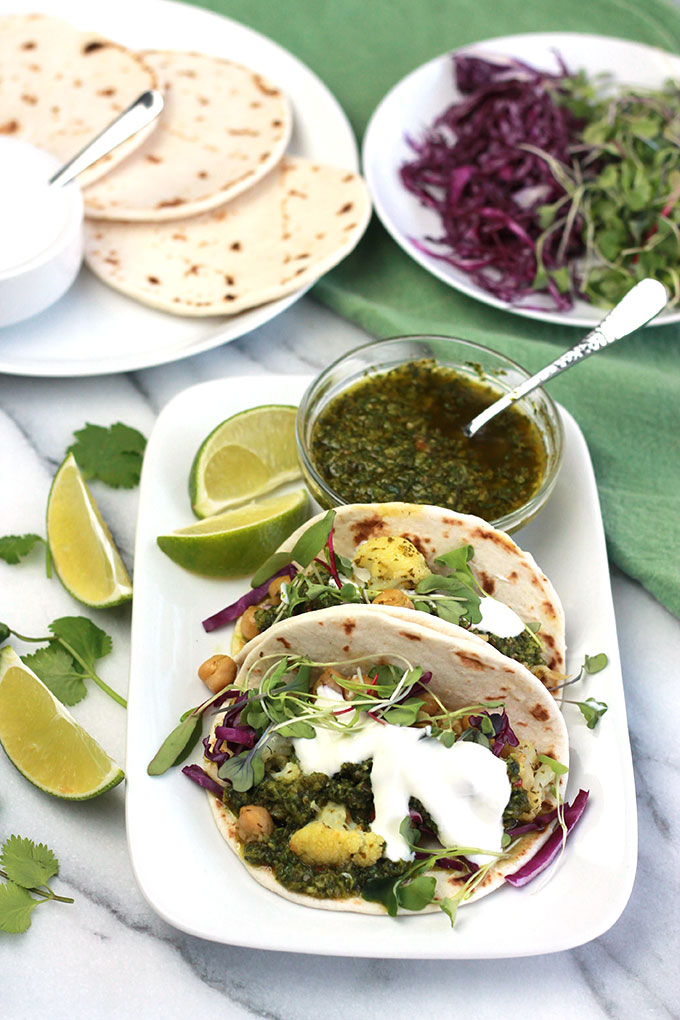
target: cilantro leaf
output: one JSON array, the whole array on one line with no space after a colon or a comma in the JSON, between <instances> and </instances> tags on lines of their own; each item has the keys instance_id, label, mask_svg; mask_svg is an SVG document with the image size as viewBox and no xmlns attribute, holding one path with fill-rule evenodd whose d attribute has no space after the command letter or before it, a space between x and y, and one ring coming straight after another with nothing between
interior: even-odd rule
<instances>
[{"instance_id":1,"label":"cilantro leaf","mask_svg":"<svg viewBox=\"0 0 680 1020\"><path fill-rule=\"evenodd\" d=\"M75 431L76 442L69 447L67 452L73 454L86 480L96 478L113 487L133 488L139 482L146 439L138 430L118 422L107 427L86 423L85 428Z\"/></svg>"},{"instance_id":2,"label":"cilantro leaf","mask_svg":"<svg viewBox=\"0 0 680 1020\"><path fill-rule=\"evenodd\" d=\"M44 844L36 844L28 838L12 835L3 844L0 856L0 862L11 882L26 889L30 889L41 886L58 873L59 865L54 853Z\"/></svg>"},{"instance_id":3,"label":"cilantro leaf","mask_svg":"<svg viewBox=\"0 0 680 1020\"><path fill-rule=\"evenodd\" d=\"M56 643L51 643L45 647L37 649L35 653L22 656L22 660L64 705L73 706L83 699L87 692L82 671L71 655L62 647Z\"/></svg>"},{"instance_id":4,"label":"cilantro leaf","mask_svg":"<svg viewBox=\"0 0 680 1020\"><path fill-rule=\"evenodd\" d=\"M103 657L111 651L112 643L110 636L85 617L61 617L49 624L49 629L55 637L59 640L80 659L86 668L94 671L94 666L96 659Z\"/></svg>"},{"instance_id":5,"label":"cilantro leaf","mask_svg":"<svg viewBox=\"0 0 680 1020\"><path fill-rule=\"evenodd\" d=\"M44 541L41 536L33 533L28 533L20 536L12 535L0 537L0 558L9 564L15 565L32 550L36 543Z\"/></svg>"},{"instance_id":6,"label":"cilantro leaf","mask_svg":"<svg viewBox=\"0 0 680 1020\"><path fill-rule=\"evenodd\" d=\"M433 876L418 875L412 880L398 884L396 891L397 898L399 905L408 910L419 911L432 902L437 882Z\"/></svg>"},{"instance_id":7,"label":"cilantro leaf","mask_svg":"<svg viewBox=\"0 0 680 1020\"><path fill-rule=\"evenodd\" d=\"M364 885L361 892L362 898L370 902L377 902L382 903L385 907L389 916L396 916L398 908L398 902L396 888L398 881L393 877L369 879Z\"/></svg>"},{"instance_id":8,"label":"cilantro leaf","mask_svg":"<svg viewBox=\"0 0 680 1020\"><path fill-rule=\"evenodd\" d=\"M14 934L23 933L30 927L32 910L38 905L39 901L33 898L26 889L10 881L0 886L0 931Z\"/></svg>"}]
</instances>

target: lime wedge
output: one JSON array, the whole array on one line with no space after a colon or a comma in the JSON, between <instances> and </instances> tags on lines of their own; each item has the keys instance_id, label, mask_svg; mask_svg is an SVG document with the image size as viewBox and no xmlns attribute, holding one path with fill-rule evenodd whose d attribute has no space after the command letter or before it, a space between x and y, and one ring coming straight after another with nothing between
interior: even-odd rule
<instances>
[{"instance_id":1,"label":"lime wedge","mask_svg":"<svg viewBox=\"0 0 680 1020\"><path fill-rule=\"evenodd\" d=\"M177 564L196 573L222 577L237 577L252 573L308 516L308 497L305 489L301 489L206 518L198 523L158 537L157 544Z\"/></svg>"},{"instance_id":2,"label":"lime wedge","mask_svg":"<svg viewBox=\"0 0 680 1020\"><path fill-rule=\"evenodd\" d=\"M88 606L102 608L113 606L129 600L132 596L131 581L109 531L83 478L73 455L69 454L59 468L52 483L47 506L47 535L50 552L55 569L62 583L74 598Z\"/></svg>"},{"instance_id":3,"label":"lime wedge","mask_svg":"<svg viewBox=\"0 0 680 1020\"><path fill-rule=\"evenodd\" d=\"M46 793L68 800L83 800L97 796L118 784L124 777L124 773L102 748L78 723L35 674L24 665L14 649L6 645L0 652L0 742L11 761L28 780Z\"/></svg>"},{"instance_id":4,"label":"lime wedge","mask_svg":"<svg viewBox=\"0 0 680 1020\"><path fill-rule=\"evenodd\" d=\"M217 426L201 444L193 461L189 482L191 505L197 517L204 518L216 514L271 491L283 483L300 476L295 437L296 407L282 405L263 405L234 415Z\"/></svg>"}]
</instances>

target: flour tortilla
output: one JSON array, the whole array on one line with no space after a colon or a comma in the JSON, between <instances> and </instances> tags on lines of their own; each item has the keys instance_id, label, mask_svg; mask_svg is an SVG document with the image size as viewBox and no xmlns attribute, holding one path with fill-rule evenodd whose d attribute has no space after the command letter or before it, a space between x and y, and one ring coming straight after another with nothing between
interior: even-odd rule
<instances>
[{"instance_id":1,"label":"flour tortilla","mask_svg":"<svg viewBox=\"0 0 680 1020\"><path fill-rule=\"evenodd\" d=\"M231 315L294 292L317 279L351 251L367 226L371 208L367 188L360 176L350 171L288 156L266 178L240 196L214 210L186 219L152 224L89 220L86 224L86 263L105 283L150 306L176 314L194 316Z\"/></svg>"},{"instance_id":2,"label":"flour tortilla","mask_svg":"<svg viewBox=\"0 0 680 1020\"><path fill-rule=\"evenodd\" d=\"M67 162L137 98L142 92L156 87L156 74L141 57L96 32L83 31L63 21L41 14L0 16L0 134L29 142L51 153L63 163ZM80 175L78 183L82 186L104 174L140 145L156 126L151 124Z\"/></svg>"},{"instance_id":3,"label":"flour tortilla","mask_svg":"<svg viewBox=\"0 0 680 1020\"><path fill-rule=\"evenodd\" d=\"M84 191L85 215L120 220L167 220L191 216L222 204L254 185L280 161L288 143L293 123L289 103L278 87L253 70L230 61L198 53L146 51L140 55L153 70L166 100L155 133L117 169Z\"/></svg>"},{"instance_id":4,"label":"flour tortilla","mask_svg":"<svg viewBox=\"0 0 680 1020\"><path fill-rule=\"evenodd\" d=\"M422 626L415 613L408 622L373 606L337 606L286 620L257 637L239 657L239 670L236 681L239 686L255 688L276 656L303 654L316 661L339 663L333 667L351 676L350 660L366 656L373 662L409 662L433 673L429 687L451 711L487 700L503 699L511 726L519 739L533 744L538 751L569 766L569 748L566 724L553 698L529 671L482 641L466 640ZM313 908L384 915L383 906L355 897L339 900L323 900L288 890L276 880L271 869L245 863L236 830L237 818L212 792L207 795L219 831L256 881L287 899ZM505 875L514 873L534 855L551 835L552 828L526 835L511 856L489 871L466 903L475 901L503 884ZM461 883L455 872L439 871L435 873L439 899L456 892ZM560 777L557 784L563 796L566 788L566 774ZM440 909L435 902L419 913Z\"/></svg>"},{"instance_id":5,"label":"flour tortilla","mask_svg":"<svg viewBox=\"0 0 680 1020\"><path fill-rule=\"evenodd\" d=\"M375 504L348 504L337 508L334 523L333 539L334 549L341 555L351 559L363 541L382 536L402 536L410 540L421 552L433 573L446 573L445 569L435 563L436 557L468 543L474 547L474 556L468 565L485 591L514 610L525 623L540 622L539 634L544 646L548 668L564 673L566 648L564 613L558 594L531 554L523 550L507 535L476 516L459 514L441 507L395 502ZM477 637L455 625L415 610L402 609L406 619L413 617L423 625L469 639ZM286 540L280 549L291 550L300 536L325 514L321 513L309 520ZM243 644L238 626L235 632L234 650Z\"/></svg>"}]
</instances>

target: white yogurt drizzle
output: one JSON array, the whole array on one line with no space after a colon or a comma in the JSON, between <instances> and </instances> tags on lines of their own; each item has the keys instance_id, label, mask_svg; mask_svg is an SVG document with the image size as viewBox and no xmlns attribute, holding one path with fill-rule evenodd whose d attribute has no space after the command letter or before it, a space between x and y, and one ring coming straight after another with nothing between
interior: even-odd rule
<instances>
[{"instance_id":1,"label":"white yogurt drizzle","mask_svg":"<svg viewBox=\"0 0 680 1020\"><path fill-rule=\"evenodd\" d=\"M511 792L505 763L482 745L460 740L448 748L430 735L429 728L403 727L377 722L363 713L359 724L345 732L315 725L316 738L294 738L293 743L302 772L320 772L329 776L336 774L343 763L360 763L372 758L371 783L375 806L375 818L370 828L385 839L385 856L391 860L411 860L414 854L398 829L409 812L409 797L419 799L437 824L440 840L444 847L468 846L499 853L503 834L502 816ZM325 702L343 700L336 692L324 687L317 692ZM469 854L471 860L481 863L490 860L487 855Z\"/></svg>"},{"instance_id":2,"label":"white yogurt drizzle","mask_svg":"<svg viewBox=\"0 0 680 1020\"><path fill-rule=\"evenodd\" d=\"M491 633L501 638L508 638L517 636L524 631L525 625L521 618L507 605L489 596L483 596L480 600L480 610L482 614L482 621L473 625L477 629L487 633Z\"/></svg>"}]
</instances>

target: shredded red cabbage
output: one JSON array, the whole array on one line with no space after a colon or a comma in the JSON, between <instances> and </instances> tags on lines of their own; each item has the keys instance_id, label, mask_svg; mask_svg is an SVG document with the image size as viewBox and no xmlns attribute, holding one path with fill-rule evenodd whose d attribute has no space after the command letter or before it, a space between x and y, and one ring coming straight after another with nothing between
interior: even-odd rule
<instances>
[{"instance_id":1,"label":"shredded red cabbage","mask_svg":"<svg viewBox=\"0 0 680 1020\"><path fill-rule=\"evenodd\" d=\"M516 887L523 887L535 878L555 860L561 851L563 840L563 831L561 826L557 826L546 842L533 857L514 874L506 876L506 881ZM564 809L564 820L567 834L569 834L577 823L585 810L588 797L588 791L580 790L571 805L566 805Z\"/></svg>"},{"instance_id":2,"label":"shredded red cabbage","mask_svg":"<svg viewBox=\"0 0 680 1020\"><path fill-rule=\"evenodd\" d=\"M189 765L183 767L182 772L199 785L213 793L221 800L223 792L226 787L220 784L207 774L201 766L197 765Z\"/></svg>"},{"instance_id":3,"label":"shredded red cabbage","mask_svg":"<svg viewBox=\"0 0 680 1020\"><path fill-rule=\"evenodd\" d=\"M290 563L274 574L261 585L256 588L252 589L242 596L234 603L202 621L202 626L207 633L239 618L249 606L258 604L266 596L269 585L274 578L285 575L292 579L297 574L297 568Z\"/></svg>"},{"instance_id":4,"label":"shredded red cabbage","mask_svg":"<svg viewBox=\"0 0 680 1020\"><path fill-rule=\"evenodd\" d=\"M451 105L434 121L422 140L406 139L417 157L399 168L404 186L440 216L442 235L411 240L422 251L467 273L474 283L504 301L530 307L526 299L538 292L533 286L537 273L536 242L543 232L538 213L539 208L565 197L566 191L553 175L547 160L523 147L530 144L566 166L572 165L571 148L579 142L584 124L556 100L561 82L570 73L558 56L559 74L548 74L513 59L501 64L475 57L454 55L455 84L464 99ZM578 284L574 270L570 268L570 291L562 293L549 273L566 266L583 251L580 218L547 235L541 257L547 276L544 289L556 310L570 309Z\"/></svg>"}]
</instances>

